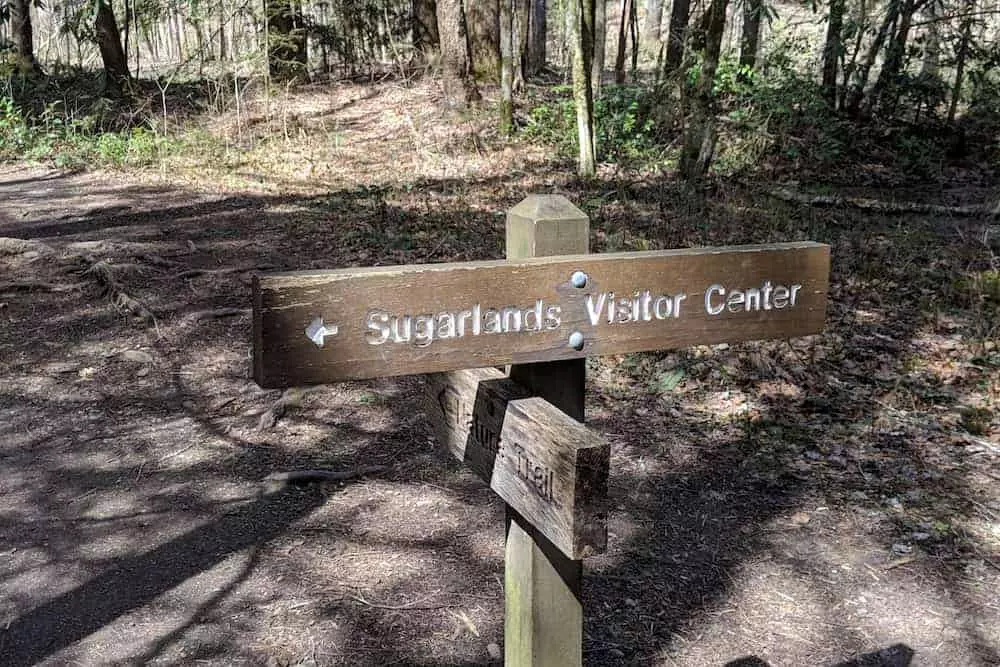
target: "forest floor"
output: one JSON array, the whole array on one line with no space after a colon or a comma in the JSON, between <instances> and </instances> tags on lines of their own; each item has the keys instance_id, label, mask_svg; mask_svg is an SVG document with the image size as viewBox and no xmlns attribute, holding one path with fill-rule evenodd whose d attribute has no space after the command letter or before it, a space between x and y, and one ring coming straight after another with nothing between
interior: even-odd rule
<instances>
[{"instance_id":1,"label":"forest floor","mask_svg":"<svg viewBox=\"0 0 1000 667\"><path fill-rule=\"evenodd\" d=\"M505 211L529 193L562 192L591 216L593 252L810 239L831 244L833 260L827 330L810 338L590 359L587 424L612 443L608 551L585 561L585 664L595 665L876 665L1000 665L1000 350L997 345L999 292L985 218L864 211L788 203L769 196L766 183L721 184L693 194L671 178L608 173L582 184L542 147L497 141L481 118L447 119L434 109L434 87L381 85L303 91L273 114L248 109L240 120L278 138L254 146L243 136L222 169L191 160L144 173L64 172L37 165L0 166L0 663L9 667L32 664L497 665L503 640L503 509L486 487L436 446L421 408L419 377L320 386L285 397L250 380L250 279L258 271L501 258ZM987 169L967 166L924 188L958 204L985 205L997 182ZM387 469L342 482L280 487L264 482L270 473L315 468L350 471L374 464ZM902 196L884 187L864 193L885 201Z\"/></svg>"}]
</instances>

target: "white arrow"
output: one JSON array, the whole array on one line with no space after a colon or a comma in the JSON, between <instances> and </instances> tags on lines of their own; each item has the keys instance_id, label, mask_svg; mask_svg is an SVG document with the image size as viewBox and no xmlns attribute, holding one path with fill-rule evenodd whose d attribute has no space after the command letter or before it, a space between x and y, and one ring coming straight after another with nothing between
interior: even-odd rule
<instances>
[{"instance_id":1,"label":"white arrow","mask_svg":"<svg viewBox=\"0 0 1000 667\"><path fill-rule=\"evenodd\" d=\"M307 337L319 347L324 347L325 337L330 336L336 336L339 331L338 325L325 325L321 317L316 317L305 330Z\"/></svg>"}]
</instances>

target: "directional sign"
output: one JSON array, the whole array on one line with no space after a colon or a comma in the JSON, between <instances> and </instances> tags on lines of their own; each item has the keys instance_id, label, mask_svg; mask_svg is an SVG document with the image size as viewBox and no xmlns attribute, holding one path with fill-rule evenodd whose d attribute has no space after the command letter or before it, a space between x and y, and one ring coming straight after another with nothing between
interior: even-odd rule
<instances>
[{"instance_id":1,"label":"directional sign","mask_svg":"<svg viewBox=\"0 0 1000 667\"><path fill-rule=\"evenodd\" d=\"M254 281L254 375L261 387L277 387L373 377L434 372L737 341L801 336L820 332L824 326L829 270L829 246L803 242L771 245L551 257L538 259L381 267L261 275Z\"/></svg>"},{"instance_id":2,"label":"directional sign","mask_svg":"<svg viewBox=\"0 0 1000 667\"><path fill-rule=\"evenodd\" d=\"M305 330L306 335L313 343L319 347L324 347L326 336L336 336L339 332L339 328L335 325L328 325L324 323L322 318L315 318Z\"/></svg>"},{"instance_id":3,"label":"directional sign","mask_svg":"<svg viewBox=\"0 0 1000 667\"><path fill-rule=\"evenodd\" d=\"M437 432L438 440L486 482L494 492L545 536L569 558L578 559L605 551L607 539L607 482L611 447L600 436L541 398L531 397L525 389L493 367L427 375L426 411Z\"/></svg>"}]
</instances>

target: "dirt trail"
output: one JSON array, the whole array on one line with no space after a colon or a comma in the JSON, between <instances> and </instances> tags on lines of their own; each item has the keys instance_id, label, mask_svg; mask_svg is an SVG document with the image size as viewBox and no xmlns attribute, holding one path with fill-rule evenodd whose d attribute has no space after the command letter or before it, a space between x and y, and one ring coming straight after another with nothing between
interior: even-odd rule
<instances>
[{"instance_id":1,"label":"dirt trail","mask_svg":"<svg viewBox=\"0 0 1000 667\"><path fill-rule=\"evenodd\" d=\"M523 183L397 191L344 188L309 194L277 195L242 190L201 191L107 173L77 174L9 167L0 171L0 236L29 241L0 246L0 621L0 664L489 665L491 644L502 644L502 507L433 444L418 405L418 378L335 385L302 391L272 428L261 428L261 417L281 395L261 390L249 378L249 280L254 270L478 258L499 254L503 210L521 198ZM809 236L834 244L835 263L829 333L811 340L592 361L589 423L613 443L611 532L609 553L587 561L585 657L588 664L720 665L751 655L772 665L907 664L1000 665L1000 504L996 415L976 437L958 427L962 407L996 400L996 368L970 359L966 315L946 315L930 328L906 299L894 270L925 271L916 258L941 246L932 234L902 268L892 261L891 231L868 229L865 239L837 236L808 215L773 236ZM625 218L638 236L664 203L640 192L624 211L610 203L595 210L595 248L610 250ZM343 470L377 464L389 471L349 481L275 490L260 483L270 472L308 468ZM92 269L101 262L141 310L111 295ZM660 239L673 234L696 234L682 221ZM865 246L863 268L850 244ZM596 193L579 191L570 195L581 203ZM918 392L926 404L900 402Z\"/></svg>"}]
</instances>

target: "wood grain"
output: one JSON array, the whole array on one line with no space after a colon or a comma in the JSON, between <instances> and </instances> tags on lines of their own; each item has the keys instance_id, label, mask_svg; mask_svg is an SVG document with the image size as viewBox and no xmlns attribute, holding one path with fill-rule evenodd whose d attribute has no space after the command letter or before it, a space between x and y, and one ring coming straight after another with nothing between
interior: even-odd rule
<instances>
[{"instance_id":1,"label":"wood grain","mask_svg":"<svg viewBox=\"0 0 1000 667\"><path fill-rule=\"evenodd\" d=\"M273 387L566 359L725 342L801 336L820 332L824 326L829 270L829 247L819 243L800 243L575 256L447 264L414 265L261 275L254 280L254 376L260 386ZM404 319L451 313L467 327L464 335L430 340L429 344L417 345L414 325L408 342L371 344L370 314L385 313L400 317L399 333L405 332ZM794 307L785 298L785 307L710 315L705 308L705 292L715 284L731 289L761 288L767 280L772 285L801 285ZM603 294L632 298L647 289L651 296L686 294L677 316L608 324L605 310L594 325L588 308ZM478 303L481 312L511 308L509 333L497 333L473 332L471 309ZM538 317L526 313L539 304L559 307L559 326L530 331ZM317 316L339 328L320 348L305 335L306 328ZM576 330L583 334L585 344L579 351L568 346L569 335ZM569 280L575 271L584 271L589 279L585 288L574 287ZM515 332L513 310L521 312L522 326ZM715 294L714 304L724 303L724 298Z\"/></svg>"},{"instance_id":2,"label":"wood grain","mask_svg":"<svg viewBox=\"0 0 1000 667\"><path fill-rule=\"evenodd\" d=\"M607 478L609 470L610 446L599 436L543 399L530 396L528 391L494 368L464 370L427 376L426 411L436 430L439 442L487 483L494 492L569 558L578 559L605 551L607 537Z\"/></svg>"},{"instance_id":3,"label":"wood grain","mask_svg":"<svg viewBox=\"0 0 1000 667\"><path fill-rule=\"evenodd\" d=\"M579 667L582 663L583 625L582 581L583 577L582 557L563 553L530 521L508 503L506 507L505 578L505 664L509 667ZM589 218L564 197L559 195L531 195L508 212L506 230L507 260L589 253ZM511 365L510 378L579 422L585 421L586 359L579 358ZM578 486L601 489L606 495L608 467L606 463L589 471L598 473L597 479ZM590 502L607 503L603 495L591 497ZM585 477L589 472L584 468L578 474Z\"/></svg>"}]
</instances>

